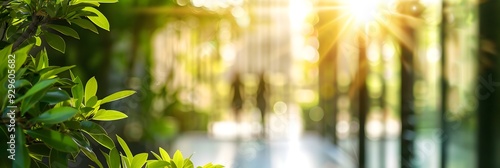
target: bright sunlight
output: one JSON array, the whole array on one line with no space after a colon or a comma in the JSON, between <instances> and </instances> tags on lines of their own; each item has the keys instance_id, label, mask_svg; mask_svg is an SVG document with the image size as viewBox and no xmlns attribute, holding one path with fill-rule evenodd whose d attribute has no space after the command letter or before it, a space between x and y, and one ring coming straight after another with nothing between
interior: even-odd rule
<instances>
[{"instance_id":1,"label":"bright sunlight","mask_svg":"<svg viewBox=\"0 0 500 168\"><path fill-rule=\"evenodd\" d=\"M349 14L350 13L357 24L366 24L370 22L375 20L375 19L379 13L380 0L347 0L348 10Z\"/></svg>"}]
</instances>

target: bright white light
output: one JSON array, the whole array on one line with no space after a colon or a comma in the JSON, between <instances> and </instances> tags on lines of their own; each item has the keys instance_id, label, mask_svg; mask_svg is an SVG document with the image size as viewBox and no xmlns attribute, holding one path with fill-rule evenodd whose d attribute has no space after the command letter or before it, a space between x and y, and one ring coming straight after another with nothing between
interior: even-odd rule
<instances>
[{"instance_id":1,"label":"bright white light","mask_svg":"<svg viewBox=\"0 0 500 168\"><path fill-rule=\"evenodd\" d=\"M395 49L393 44L391 43L393 42L387 41L389 42L385 42L382 47L382 54L384 58L384 61L388 61L387 62L391 61L394 56L396 53L396 49Z\"/></svg>"},{"instance_id":2,"label":"bright white light","mask_svg":"<svg viewBox=\"0 0 500 168\"><path fill-rule=\"evenodd\" d=\"M387 130L387 135L390 136L394 137L398 136L400 132L401 124L400 122L393 118L391 119L390 119L386 122L385 127L386 132Z\"/></svg>"},{"instance_id":3,"label":"bright white light","mask_svg":"<svg viewBox=\"0 0 500 168\"><path fill-rule=\"evenodd\" d=\"M441 53L440 49L436 47L433 47L427 50L427 60L431 63L437 63L439 61L441 57Z\"/></svg>"},{"instance_id":4,"label":"bright white light","mask_svg":"<svg viewBox=\"0 0 500 168\"><path fill-rule=\"evenodd\" d=\"M348 122L346 121L339 121L336 125L337 136L342 139L343 138L347 138L347 137L349 134L350 126Z\"/></svg>"},{"instance_id":5,"label":"bright white light","mask_svg":"<svg viewBox=\"0 0 500 168\"><path fill-rule=\"evenodd\" d=\"M238 132L237 127L238 127L237 123L233 122L225 121L227 122L217 122L213 123L212 127L212 131L214 136L220 138L234 138L237 134Z\"/></svg>"},{"instance_id":6,"label":"bright white light","mask_svg":"<svg viewBox=\"0 0 500 168\"><path fill-rule=\"evenodd\" d=\"M289 16L291 27L292 29L296 30L301 28L304 24L304 22L308 15L309 14L313 11L313 5L311 2L304 0L290 0L289 5Z\"/></svg>"},{"instance_id":7,"label":"bright white light","mask_svg":"<svg viewBox=\"0 0 500 168\"><path fill-rule=\"evenodd\" d=\"M193 0L191 1L193 5L193 6L197 7L201 7L205 5L206 1L204 0Z\"/></svg>"},{"instance_id":8,"label":"bright white light","mask_svg":"<svg viewBox=\"0 0 500 168\"><path fill-rule=\"evenodd\" d=\"M319 54L317 50L312 46L307 46L303 48L302 53L302 57L303 59L312 63L314 63L318 61L319 59Z\"/></svg>"},{"instance_id":9,"label":"bright white light","mask_svg":"<svg viewBox=\"0 0 500 168\"><path fill-rule=\"evenodd\" d=\"M372 139L376 139L381 137L383 133L384 129L384 126L382 122L378 120L370 120L372 121L368 121L366 126L367 130L367 134L368 138Z\"/></svg>"},{"instance_id":10,"label":"bright white light","mask_svg":"<svg viewBox=\"0 0 500 168\"><path fill-rule=\"evenodd\" d=\"M365 24L374 20L378 13L379 3L380 0L347 0L348 5L348 9L350 13L358 24Z\"/></svg>"}]
</instances>

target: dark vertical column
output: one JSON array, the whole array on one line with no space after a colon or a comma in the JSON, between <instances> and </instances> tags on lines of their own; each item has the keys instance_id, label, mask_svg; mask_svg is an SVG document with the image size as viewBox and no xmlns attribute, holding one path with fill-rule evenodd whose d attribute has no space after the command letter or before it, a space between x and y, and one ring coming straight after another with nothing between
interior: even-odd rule
<instances>
[{"instance_id":1,"label":"dark vertical column","mask_svg":"<svg viewBox=\"0 0 500 168\"><path fill-rule=\"evenodd\" d=\"M440 152L441 158L441 168L446 168L447 158L447 152L448 134L446 114L447 112L447 91L448 87L446 71L446 9L447 5L446 4L446 0L443 0L441 10L441 23L440 27L441 57L441 87L440 89L441 93L440 108L441 132L442 130L441 138L441 142L440 146L441 146Z\"/></svg>"},{"instance_id":2,"label":"dark vertical column","mask_svg":"<svg viewBox=\"0 0 500 168\"><path fill-rule=\"evenodd\" d=\"M500 120L499 115L499 91L495 90L498 88L500 79L499 66L499 55L498 51L500 39L499 36L499 8L500 3L496 0L490 0L480 3L479 10L479 33L480 37L479 52L479 68L478 81L476 91L478 101L477 118L478 127L477 152L477 167L500 167L498 156L500 153L498 142L500 133L498 128Z\"/></svg>"},{"instance_id":3,"label":"dark vertical column","mask_svg":"<svg viewBox=\"0 0 500 168\"><path fill-rule=\"evenodd\" d=\"M408 46L401 42L400 41L401 55L401 99L400 103L401 107L400 111L402 128L401 129L401 137L400 141L401 145L401 167L406 168L415 167L414 163L415 155L415 143L416 131L415 126L417 121L414 109L414 97L413 88L415 76L414 71L415 71L414 62L414 50L415 46ZM419 17L423 10L422 11L423 6L416 0L402 0L399 4L398 9L400 13L415 17ZM407 36L409 41L414 45L416 45L415 34L416 31L411 22L404 18L401 18L401 28Z\"/></svg>"},{"instance_id":4,"label":"dark vertical column","mask_svg":"<svg viewBox=\"0 0 500 168\"><path fill-rule=\"evenodd\" d=\"M401 48L401 100L400 104L401 106L401 122L402 126L401 135L401 167L406 168L413 167L412 163L414 158L414 140L416 135L415 128L415 119L414 105L413 84L414 80L413 53L409 48L403 45ZM406 31L410 34L413 34L413 30L407 27Z\"/></svg>"},{"instance_id":5,"label":"dark vertical column","mask_svg":"<svg viewBox=\"0 0 500 168\"><path fill-rule=\"evenodd\" d=\"M337 68L336 64L337 44L333 39L338 35L336 24L329 24L338 16L338 12L334 10L322 10L318 12L319 21L316 25L316 29L318 32L318 39L320 43L318 51L320 55L319 64L319 86L320 106L324 111L325 116L323 120L322 134L331 140L335 144L337 143L336 128L336 103L337 105L336 96L337 98L336 89L336 80ZM334 5L332 2L328 3L322 0L318 6L330 5Z\"/></svg>"},{"instance_id":6,"label":"dark vertical column","mask_svg":"<svg viewBox=\"0 0 500 168\"><path fill-rule=\"evenodd\" d=\"M358 38L359 60L357 76L359 80L358 79L359 92L358 103L359 131L358 135L359 143L359 147L358 168L365 168L366 166L366 125L366 119L370 105L369 102L368 92L366 82L366 77L368 73L368 68L366 50L366 40L363 33L359 32Z\"/></svg>"}]
</instances>

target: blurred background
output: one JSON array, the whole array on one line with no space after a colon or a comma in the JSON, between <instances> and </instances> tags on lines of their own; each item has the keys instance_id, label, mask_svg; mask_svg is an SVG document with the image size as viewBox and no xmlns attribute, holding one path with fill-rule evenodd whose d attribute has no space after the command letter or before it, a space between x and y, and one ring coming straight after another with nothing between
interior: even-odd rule
<instances>
[{"instance_id":1,"label":"blurred background","mask_svg":"<svg viewBox=\"0 0 500 168\"><path fill-rule=\"evenodd\" d=\"M98 35L80 29L81 40L69 41L66 57L52 51L52 63L64 65L77 64L75 72L85 80L95 75L99 83L99 98L124 88L136 90L139 94L106 107L126 112L129 119L103 124L108 132L118 134L131 144L132 152L156 151L160 146L172 152L179 149L186 155L191 155L196 166L210 161L231 168L254 168L413 167L448 167L459 168L482 167L499 167L500 141L499 93L495 91L500 84L499 54L497 50L500 44L500 2L472 0L121 0L115 4L103 4L100 8L110 21L111 32L100 31Z\"/></svg>"}]
</instances>

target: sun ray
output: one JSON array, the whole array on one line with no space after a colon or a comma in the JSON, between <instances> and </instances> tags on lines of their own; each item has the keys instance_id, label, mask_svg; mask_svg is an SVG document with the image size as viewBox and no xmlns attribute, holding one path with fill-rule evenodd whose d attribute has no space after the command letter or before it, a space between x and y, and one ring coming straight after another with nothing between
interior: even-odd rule
<instances>
[{"instance_id":1,"label":"sun ray","mask_svg":"<svg viewBox=\"0 0 500 168\"><path fill-rule=\"evenodd\" d=\"M392 9L388 1L382 0L349 0L334 6L326 6L315 9L317 11L335 10L339 12L338 16L333 19L333 20L322 25L317 28L318 32L325 34L333 29L333 38L327 42L322 44L325 50L320 50L320 59L318 63L324 61L322 55L326 54L338 41L346 30L352 28L361 31L369 25L374 25L384 31L388 35L392 36L400 42L405 47L411 50L414 50L414 43L408 34L399 26L393 26L397 22L404 21L412 24L413 25L419 25L424 24L423 20L416 17L399 13ZM383 35L378 33L374 35L376 36ZM370 38L369 36L362 36L365 38ZM364 32L368 35L369 32Z\"/></svg>"},{"instance_id":2,"label":"sun ray","mask_svg":"<svg viewBox=\"0 0 500 168\"><path fill-rule=\"evenodd\" d=\"M377 21L381 27L382 28L388 31L394 37L399 41L406 47L411 50L413 50L413 43L410 38L400 27L396 26L389 26L391 25L382 19L377 19Z\"/></svg>"},{"instance_id":3,"label":"sun ray","mask_svg":"<svg viewBox=\"0 0 500 168\"><path fill-rule=\"evenodd\" d=\"M334 19L335 20L330 21L327 23L318 28L319 33L320 32L325 31L325 29L330 29L332 25L333 27L334 23L338 22L342 19L345 19L343 18L350 16L347 14L343 13L343 14Z\"/></svg>"},{"instance_id":4,"label":"sun ray","mask_svg":"<svg viewBox=\"0 0 500 168\"><path fill-rule=\"evenodd\" d=\"M391 16L395 16L402 19L408 19L406 20L410 23L414 23L415 25L419 25L424 24L424 21L420 18L408 15L403 14L396 12L387 11L383 11L385 15L386 14Z\"/></svg>"},{"instance_id":5,"label":"sun ray","mask_svg":"<svg viewBox=\"0 0 500 168\"><path fill-rule=\"evenodd\" d=\"M346 30L349 25L351 25L351 24L353 20L352 18L348 18L345 24L343 24L343 25L339 31L333 39L333 40L329 42L329 43L326 47L326 48L331 49L338 40ZM322 62L323 58L324 59L323 55L327 54L325 53L318 53L320 54L320 58L318 62L318 63ZM324 51L329 51L327 50L326 50Z\"/></svg>"},{"instance_id":6,"label":"sun ray","mask_svg":"<svg viewBox=\"0 0 500 168\"><path fill-rule=\"evenodd\" d=\"M337 5L335 6L328 6L318 7L314 10L317 11L324 11L339 10L347 10L348 8L348 6L346 5Z\"/></svg>"}]
</instances>

